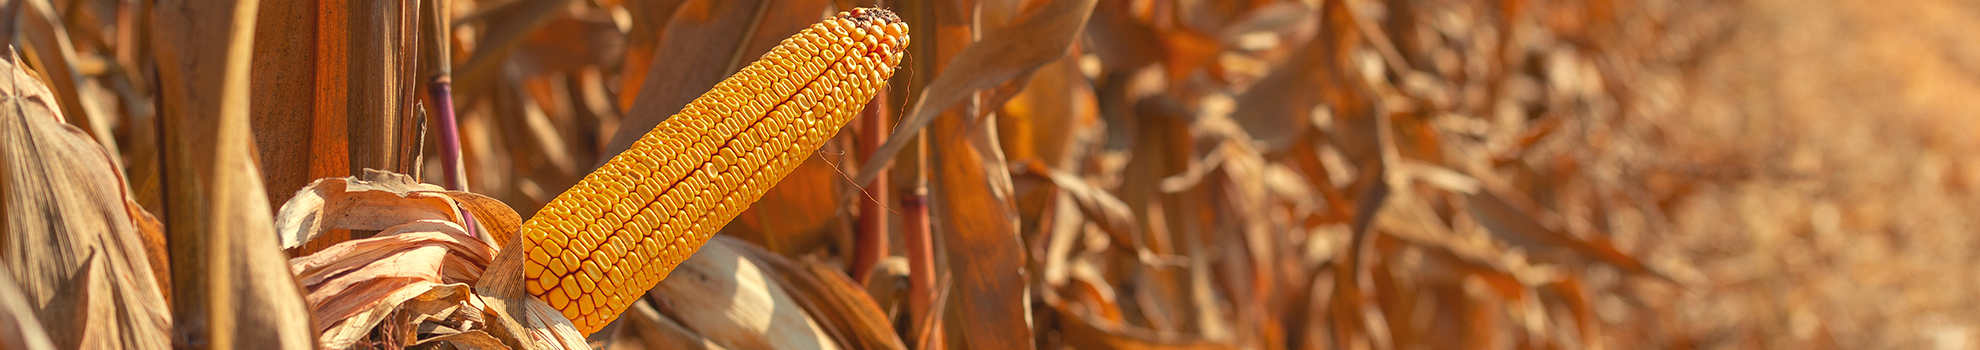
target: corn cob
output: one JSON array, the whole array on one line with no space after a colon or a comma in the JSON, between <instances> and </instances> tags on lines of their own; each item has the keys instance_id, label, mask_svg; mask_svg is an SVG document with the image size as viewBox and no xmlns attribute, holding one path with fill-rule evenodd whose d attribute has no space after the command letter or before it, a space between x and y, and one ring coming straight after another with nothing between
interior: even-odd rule
<instances>
[{"instance_id":1,"label":"corn cob","mask_svg":"<svg viewBox=\"0 0 1980 350\"><path fill-rule=\"evenodd\" d=\"M521 228L528 257L525 267L526 291L562 312L586 335L609 323L719 230L838 132L885 83L899 63L909 39L907 26L888 10L860 8L813 25L782 42L763 57L722 82L643 136L638 142L547 204Z\"/></svg>"}]
</instances>

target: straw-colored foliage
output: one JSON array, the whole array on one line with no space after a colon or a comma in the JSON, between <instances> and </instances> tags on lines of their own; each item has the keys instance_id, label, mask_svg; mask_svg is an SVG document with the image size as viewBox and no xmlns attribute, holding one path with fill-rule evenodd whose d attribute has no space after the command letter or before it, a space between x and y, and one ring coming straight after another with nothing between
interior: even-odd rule
<instances>
[{"instance_id":1,"label":"straw-colored foliage","mask_svg":"<svg viewBox=\"0 0 1980 350\"><path fill-rule=\"evenodd\" d=\"M1980 8L1945 0L1900 1L1890 6L1773 0L1121 0L0 0L0 131L0 319L0 349L1324 349L1899 348L1972 346L1979 303L1964 302L1972 243L1974 173L1970 122L1933 117L1974 113Z\"/></svg>"}]
</instances>

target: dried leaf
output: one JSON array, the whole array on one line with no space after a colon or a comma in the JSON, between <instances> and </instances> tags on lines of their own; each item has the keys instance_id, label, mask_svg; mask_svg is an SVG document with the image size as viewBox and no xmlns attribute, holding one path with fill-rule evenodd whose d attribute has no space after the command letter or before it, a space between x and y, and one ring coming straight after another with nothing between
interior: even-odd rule
<instances>
[{"instance_id":1,"label":"dried leaf","mask_svg":"<svg viewBox=\"0 0 1980 350\"><path fill-rule=\"evenodd\" d=\"M900 123L884 145L874 153L866 156L853 183L862 184L871 182L880 168L891 162L884 161L891 159L942 112L972 97L978 89L993 88L1010 80L1029 74L1041 66L1065 56L1074 40L1082 32L1096 0L1055 0L1000 31L992 33L958 53L948 65L919 95L913 106L904 113Z\"/></svg>"},{"instance_id":2,"label":"dried leaf","mask_svg":"<svg viewBox=\"0 0 1980 350\"><path fill-rule=\"evenodd\" d=\"M314 343L307 320L308 311L290 273L283 267L281 254L272 233L271 211L253 159L248 109L251 38L255 15L252 1L175 1L158 2L154 16L160 108L166 204L170 211L165 214L173 263L173 320L179 325L173 338L195 347L310 348Z\"/></svg>"},{"instance_id":3,"label":"dried leaf","mask_svg":"<svg viewBox=\"0 0 1980 350\"><path fill-rule=\"evenodd\" d=\"M1137 17L1139 11L1132 2L1116 1L1099 2L1091 17L1087 35L1106 40L1093 40L1088 48L1100 59L1102 68L1111 74L1135 71L1152 64L1159 63L1164 56L1160 40L1156 35L1154 28Z\"/></svg>"},{"instance_id":4,"label":"dried leaf","mask_svg":"<svg viewBox=\"0 0 1980 350\"><path fill-rule=\"evenodd\" d=\"M1291 297L1295 299L1291 307L1294 315L1291 321L1286 323L1289 332L1287 341L1292 347L1300 349L1325 349L1332 348L1335 335L1330 333L1335 329L1330 323L1333 312L1329 309L1335 288L1333 284L1336 280L1332 273L1336 270L1329 266L1321 266L1313 270L1312 274Z\"/></svg>"},{"instance_id":5,"label":"dried leaf","mask_svg":"<svg viewBox=\"0 0 1980 350\"><path fill-rule=\"evenodd\" d=\"M472 331L421 340L411 348L418 349L422 346L430 346L437 349L439 344L447 344L457 349L503 349L507 347L489 334L481 331Z\"/></svg>"},{"instance_id":6,"label":"dried leaf","mask_svg":"<svg viewBox=\"0 0 1980 350\"><path fill-rule=\"evenodd\" d=\"M14 282L11 273L0 274L0 311L0 330L0 346L9 349L36 350L53 350L55 346L32 311L33 307L28 304L26 297Z\"/></svg>"},{"instance_id":7,"label":"dried leaf","mask_svg":"<svg viewBox=\"0 0 1980 350\"><path fill-rule=\"evenodd\" d=\"M950 117L937 120L929 137L931 192L935 204L933 212L936 233L943 235L942 247L947 253L949 270L957 276L956 307L963 321L949 328L963 335L955 340L967 339L975 349L1029 349L1034 346L1028 308L1030 297L1023 245L1017 227L1017 217L1006 163L988 128L978 129L967 118Z\"/></svg>"},{"instance_id":8,"label":"dried leaf","mask_svg":"<svg viewBox=\"0 0 1980 350\"><path fill-rule=\"evenodd\" d=\"M823 0L749 0L733 1L689 0L674 11L674 17L667 21L649 72L643 80L654 84L646 84L637 91L638 96L625 115L619 129L605 146L601 160L622 152L668 117L678 113L691 101L710 89L722 79L742 69L752 58L763 55L785 38L818 21L827 2Z\"/></svg>"},{"instance_id":9,"label":"dried leaf","mask_svg":"<svg viewBox=\"0 0 1980 350\"><path fill-rule=\"evenodd\" d=\"M687 329L671 318L663 316L648 303L645 298L635 303L622 318L631 324L622 333L638 338L638 344L646 349L722 350L726 348L706 338ZM615 342L623 344L630 342L623 337Z\"/></svg>"},{"instance_id":10,"label":"dried leaf","mask_svg":"<svg viewBox=\"0 0 1980 350\"><path fill-rule=\"evenodd\" d=\"M465 210L472 215L475 220L476 225L481 231L477 233L487 240L492 240L496 246L507 246L510 240L515 238L520 228L522 219L515 211L505 204L495 199L473 193L456 191L448 191L442 193L455 201L458 208Z\"/></svg>"},{"instance_id":11,"label":"dried leaf","mask_svg":"<svg viewBox=\"0 0 1980 350\"><path fill-rule=\"evenodd\" d=\"M862 287L856 284L837 269L813 261L793 262L761 248L739 243L731 246L773 272L781 286L790 289L795 300L839 342L849 348L860 349L906 349L899 336L894 333L889 320ZM716 240L730 239L725 237Z\"/></svg>"},{"instance_id":12,"label":"dried leaf","mask_svg":"<svg viewBox=\"0 0 1980 350\"><path fill-rule=\"evenodd\" d=\"M326 331L323 346L331 348L342 348L366 333L399 304L441 285L463 285L455 288L465 290L465 284L477 281L492 257L493 247L465 235L461 227L450 222L427 220L397 225L375 237L344 242L316 254L291 260L290 266L309 294L307 298L319 329ZM340 327L338 332L329 332L332 326Z\"/></svg>"},{"instance_id":13,"label":"dried leaf","mask_svg":"<svg viewBox=\"0 0 1980 350\"><path fill-rule=\"evenodd\" d=\"M1344 61L1359 45L1357 33L1346 18L1350 16L1343 0L1329 0L1318 10L1325 29L1318 36L1307 42L1268 75L1236 97L1237 106L1232 115L1267 153L1275 153L1289 146L1312 128L1311 115L1315 106L1323 102L1338 115L1367 110L1368 101L1356 97L1358 85L1353 84L1354 73Z\"/></svg>"},{"instance_id":14,"label":"dried leaf","mask_svg":"<svg viewBox=\"0 0 1980 350\"><path fill-rule=\"evenodd\" d=\"M21 283L20 295L33 307L13 312L33 311L50 333L47 338L62 348L107 348L166 349L172 322L131 211L123 180L103 148L79 129L62 123L55 96L25 70L18 58L9 53L0 57L0 124L0 225L4 225L4 251L0 251L11 275Z\"/></svg>"},{"instance_id":15,"label":"dried leaf","mask_svg":"<svg viewBox=\"0 0 1980 350\"><path fill-rule=\"evenodd\" d=\"M1041 66L1033 77L1025 84L1020 92L1000 107L997 127L1003 149L1009 159L1038 159L1050 168L1063 169L1071 167L1077 137L1096 124L1099 114L1096 98L1091 84L1079 70L1077 55L1069 55Z\"/></svg>"},{"instance_id":16,"label":"dried leaf","mask_svg":"<svg viewBox=\"0 0 1980 350\"><path fill-rule=\"evenodd\" d=\"M1025 174L1036 174L1043 175L1071 199L1083 216L1094 223L1120 246L1134 251L1144 263L1154 263L1156 258L1142 241L1143 234L1130 207L1123 201L1111 194L1092 185L1075 175L1061 171L1040 166L1024 168Z\"/></svg>"},{"instance_id":17,"label":"dried leaf","mask_svg":"<svg viewBox=\"0 0 1980 350\"><path fill-rule=\"evenodd\" d=\"M74 45L53 4L48 0L20 0L24 5L18 18L22 21L20 31L32 60L41 67L42 75L57 98L65 116L74 120L68 122L80 127L107 149L118 149L116 140L111 133L113 119L105 111L86 106L81 95L83 80L74 65L80 61ZM111 161L121 167L121 159L112 157Z\"/></svg>"},{"instance_id":18,"label":"dried leaf","mask_svg":"<svg viewBox=\"0 0 1980 350\"><path fill-rule=\"evenodd\" d=\"M722 234L747 240L787 256L798 256L829 247L842 249L849 246L844 240L851 237L847 222L837 206L842 191L842 176L836 168L821 155L806 158L798 167L768 190L763 196L721 230Z\"/></svg>"},{"instance_id":19,"label":"dried leaf","mask_svg":"<svg viewBox=\"0 0 1980 350\"><path fill-rule=\"evenodd\" d=\"M1579 237L1549 226L1536 216L1542 214L1532 211L1533 205L1521 194L1487 182L1482 191L1464 197L1467 210L1489 231L1510 243L1534 249L1565 248L1631 272L1668 280L1664 275L1651 269L1636 258L1615 248L1605 237Z\"/></svg>"},{"instance_id":20,"label":"dried leaf","mask_svg":"<svg viewBox=\"0 0 1980 350\"><path fill-rule=\"evenodd\" d=\"M1076 200L1069 194L1061 192L1056 196L1052 214L1045 220L1050 222L1042 225L1045 236L1033 238L1033 244L1042 244L1044 249L1033 249L1034 253L1042 250L1042 257L1035 257L1040 263L1040 280L1047 286L1061 286L1070 281L1073 267L1072 257L1078 241L1086 232L1087 220L1077 206Z\"/></svg>"},{"instance_id":21,"label":"dried leaf","mask_svg":"<svg viewBox=\"0 0 1980 350\"><path fill-rule=\"evenodd\" d=\"M629 1L624 4L631 22L627 37L626 56L623 61L624 65L620 71L621 86L615 106L621 111L629 111L640 93L654 60L662 33L675 12L685 0L661 0L657 1Z\"/></svg>"},{"instance_id":22,"label":"dried leaf","mask_svg":"<svg viewBox=\"0 0 1980 350\"><path fill-rule=\"evenodd\" d=\"M533 33L545 26L558 16L565 14L566 4L571 0L516 0L503 3L492 8L455 21L456 25L478 22L489 23L477 42L474 53L456 69L453 78L457 86L472 87L487 86L500 77L502 65L507 57Z\"/></svg>"},{"instance_id":23,"label":"dried leaf","mask_svg":"<svg viewBox=\"0 0 1980 350\"><path fill-rule=\"evenodd\" d=\"M878 305L889 319L895 319L907 312L907 293L909 292L910 270L907 259L902 256L888 256L875 264L862 283L865 290L870 299Z\"/></svg>"},{"instance_id":24,"label":"dried leaf","mask_svg":"<svg viewBox=\"0 0 1980 350\"><path fill-rule=\"evenodd\" d=\"M521 247L524 240L512 239L516 232L498 233L506 234L512 237L488 266L481 279L475 282L475 302L480 303L490 323L488 331L505 345L513 349L528 350L577 350L590 348L583 336L572 322L551 306L526 293L522 272L526 254Z\"/></svg>"},{"instance_id":25,"label":"dried leaf","mask_svg":"<svg viewBox=\"0 0 1980 350\"><path fill-rule=\"evenodd\" d=\"M1080 313L1061 303L1052 307L1061 322L1067 345L1080 349L1162 350L1191 350L1238 349L1233 345L1208 341L1198 338L1157 334L1146 330L1130 329L1119 323L1100 320Z\"/></svg>"},{"instance_id":26,"label":"dried leaf","mask_svg":"<svg viewBox=\"0 0 1980 350\"><path fill-rule=\"evenodd\" d=\"M463 222L462 210L472 214L490 234L486 237L492 245L506 244L506 240L519 226L520 218L500 202L477 194L455 191L446 191L435 185L419 183L404 175L368 169L363 177L321 178L297 193L276 215L276 232L284 249L292 249L312 243L321 233L337 229L360 230L383 230L403 223L421 220L436 220L450 222ZM343 237L336 241L314 242L313 246L326 246L340 242ZM506 232L511 234L492 234Z\"/></svg>"},{"instance_id":27,"label":"dried leaf","mask_svg":"<svg viewBox=\"0 0 1980 350\"><path fill-rule=\"evenodd\" d=\"M841 347L827 331L794 300L790 292L780 285L768 268L734 248L737 241L722 239L712 239L689 259L680 265L663 281L646 294L660 314L678 321L689 330L725 347L735 349L836 349Z\"/></svg>"},{"instance_id":28,"label":"dried leaf","mask_svg":"<svg viewBox=\"0 0 1980 350\"><path fill-rule=\"evenodd\" d=\"M590 66L603 67L617 67L625 56L625 36L606 14L597 11L588 11L554 17L540 29L528 36L511 61L525 68L525 72L575 72Z\"/></svg>"},{"instance_id":29,"label":"dried leaf","mask_svg":"<svg viewBox=\"0 0 1980 350\"><path fill-rule=\"evenodd\" d=\"M380 322L409 300L418 299L438 299L443 298L458 299L465 298L466 284L442 284L426 281L417 281L403 285L394 285L388 290L369 289L361 292L362 296L340 296L336 299L325 299L328 304L346 304L364 308L344 317L325 320L320 315L317 323L322 333L318 346L328 349L347 349L374 332L374 328L381 327ZM402 329L413 329L408 326Z\"/></svg>"},{"instance_id":30,"label":"dried leaf","mask_svg":"<svg viewBox=\"0 0 1980 350\"><path fill-rule=\"evenodd\" d=\"M1195 240L1199 235L1201 219L1190 196L1200 195L1200 190L1183 193L1164 193L1159 191L1159 183L1193 168L1195 141L1190 135L1188 117L1173 97L1155 96L1135 103L1133 113L1140 123L1134 131L1135 143L1119 176L1121 181L1116 193L1136 215L1136 221L1145 227L1143 239L1149 251L1159 255L1184 255L1189 258L1179 261L1185 266L1204 256L1192 250L1200 248L1183 239ZM1139 292L1129 296L1130 314L1137 314L1151 329L1168 332L1182 329L1196 309L1194 300L1190 298L1192 270L1146 264L1135 264L1135 276L1125 281Z\"/></svg>"},{"instance_id":31,"label":"dried leaf","mask_svg":"<svg viewBox=\"0 0 1980 350\"><path fill-rule=\"evenodd\" d=\"M1560 304L1564 305L1569 311L1581 342L1580 346L1585 349L1599 350L1604 348L1601 338L1602 328L1602 321L1597 318L1596 311L1593 302L1593 295L1581 278L1571 275L1566 275L1558 282L1547 286L1550 291L1561 297Z\"/></svg>"},{"instance_id":32,"label":"dried leaf","mask_svg":"<svg viewBox=\"0 0 1980 350\"><path fill-rule=\"evenodd\" d=\"M276 216L276 227L282 249L294 249L310 242L320 234L333 229L380 230L403 223L420 220L461 221L462 217L450 198L437 193L445 191L434 185L411 182L409 177L400 175L371 181L362 180L356 177L319 179L301 191L284 205Z\"/></svg>"}]
</instances>

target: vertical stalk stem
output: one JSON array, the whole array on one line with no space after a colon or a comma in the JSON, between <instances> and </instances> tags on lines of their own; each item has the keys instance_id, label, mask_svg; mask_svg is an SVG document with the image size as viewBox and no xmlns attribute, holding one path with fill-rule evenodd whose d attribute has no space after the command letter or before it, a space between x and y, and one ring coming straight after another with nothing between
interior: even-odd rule
<instances>
[{"instance_id":1,"label":"vertical stalk stem","mask_svg":"<svg viewBox=\"0 0 1980 350\"><path fill-rule=\"evenodd\" d=\"M944 349L941 320L929 320L925 324L922 319L932 317L934 308L940 305L931 305L935 295L935 267L929 210L927 205L926 134L916 135L918 148L922 151L914 153L921 158L917 163L914 184L901 197L903 228L903 243L906 250L910 269L908 301L909 318L912 322L909 339L930 339L927 343L916 345L919 350ZM923 329L924 324L929 325Z\"/></svg>"},{"instance_id":2,"label":"vertical stalk stem","mask_svg":"<svg viewBox=\"0 0 1980 350\"><path fill-rule=\"evenodd\" d=\"M864 282L874 265L889 254L888 210L880 204L890 196L887 169L882 167L873 181L862 185L868 199L860 203L860 215L857 219L855 237L856 242L850 274L854 280ZM857 150L862 159L869 157L881 144L885 135L890 135L885 110L886 90L882 89L868 104L859 120L859 134Z\"/></svg>"},{"instance_id":3,"label":"vertical stalk stem","mask_svg":"<svg viewBox=\"0 0 1980 350\"><path fill-rule=\"evenodd\" d=\"M442 161L443 183L448 190L467 191L467 184L461 170L462 164L458 125L451 97L451 87L450 78L444 71L431 79L428 90L429 98L435 104L434 113L438 121L439 145Z\"/></svg>"},{"instance_id":4,"label":"vertical stalk stem","mask_svg":"<svg viewBox=\"0 0 1980 350\"><path fill-rule=\"evenodd\" d=\"M427 41L434 64L435 71L427 86L428 99L434 106L433 111L438 123L439 149L441 153L443 183L446 189L457 191L470 191L462 169L463 163L458 125L451 90L451 0L429 0L425 2L432 21ZM472 214L466 210L461 210L465 231L476 237L483 237Z\"/></svg>"}]
</instances>

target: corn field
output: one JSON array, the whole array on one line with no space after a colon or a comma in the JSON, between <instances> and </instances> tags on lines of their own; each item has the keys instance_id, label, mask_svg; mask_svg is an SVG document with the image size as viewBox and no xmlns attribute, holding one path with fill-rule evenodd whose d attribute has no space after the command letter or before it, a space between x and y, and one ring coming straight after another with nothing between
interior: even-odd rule
<instances>
[{"instance_id":1,"label":"corn field","mask_svg":"<svg viewBox=\"0 0 1980 350\"><path fill-rule=\"evenodd\" d=\"M1980 5L1952 0L1877 2L1742 0L0 0L0 176L0 349L1293 349L1980 348L1978 237L1980 150Z\"/></svg>"}]
</instances>

